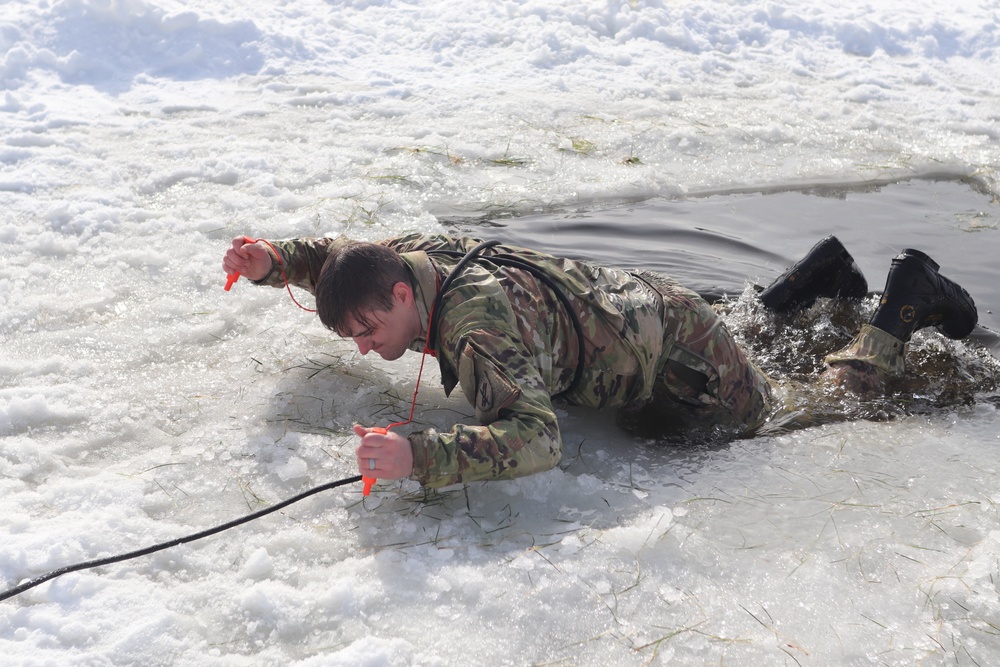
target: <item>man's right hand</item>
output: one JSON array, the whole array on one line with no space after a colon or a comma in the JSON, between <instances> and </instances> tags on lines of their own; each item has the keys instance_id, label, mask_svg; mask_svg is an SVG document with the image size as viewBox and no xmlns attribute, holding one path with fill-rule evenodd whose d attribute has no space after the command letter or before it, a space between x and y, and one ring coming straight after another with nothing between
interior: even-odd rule
<instances>
[{"instance_id":1,"label":"man's right hand","mask_svg":"<svg viewBox=\"0 0 1000 667\"><path fill-rule=\"evenodd\" d=\"M233 239L231 248L226 251L223 261L223 268L226 274L238 273L252 280L259 280L268 275L272 267L272 257L263 243L256 242L251 238L242 236Z\"/></svg>"}]
</instances>

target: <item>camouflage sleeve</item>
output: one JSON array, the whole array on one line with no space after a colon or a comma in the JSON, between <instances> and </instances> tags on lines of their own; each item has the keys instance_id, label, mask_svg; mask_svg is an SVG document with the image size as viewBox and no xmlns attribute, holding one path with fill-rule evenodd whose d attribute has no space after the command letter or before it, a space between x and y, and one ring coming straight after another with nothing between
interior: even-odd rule
<instances>
[{"instance_id":1,"label":"camouflage sleeve","mask_svg":"<svg viewBox=\"0 0 1000 667\"><path fill-rule=\"evenodd\" d=\"M480 329L467 334L459 345L458 373L463 392L474 406L480 425L457 425L446 433L430 429L409 435L414 455L413 478L429 487L440 487L463 482L491 479L505 479L534 474L554 467L561 459L561 440L557 420L548 391L534 365L534 360L522 344L501 332Z\"/></svg>"},{"instance_id":2,"label":"camouflage sleeve","mask_svg":"<svg viewBox=\"0 0 1000 667\"><path fill-rule=\"evenodd\" d=\"M265 246L272 257L271 271L263 278L255 282L257 284L283 288L287 277L288 284L296 286L315 294L315 287L325 261L331 250L342 247L352 242L343 236L336 238L309 238L274 241L270 242L271 246Z\"/></svg>"},{"instance_id":3,"label":"camouflage sleeve","mask_svg":"<svg viewBox=\"0 0 1000 667\"><path fill-rule=\"evenodd\" d=\"M464 237L455 237L437 234L409 233L401 236L387 239L378 242L392 248L401 253L419 250L450 250L467 251L480 242L476 239Z\"/></svg>"}]
</instances>

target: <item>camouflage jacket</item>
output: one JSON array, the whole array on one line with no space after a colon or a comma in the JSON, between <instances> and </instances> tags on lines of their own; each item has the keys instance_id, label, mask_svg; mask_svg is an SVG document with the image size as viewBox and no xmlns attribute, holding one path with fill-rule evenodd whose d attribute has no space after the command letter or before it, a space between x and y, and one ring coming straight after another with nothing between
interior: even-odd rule
<instances>
[{"instance_id":1,"label":"camouflage jacket","mask_svg":"<svg viewBox=\"0 0 1000 667\"><path fill-rule=\"evenodd\" d=\"M490 248L458 274L442 300L435 347L446 394L459 385L474 408L479 425L458 424L446 432L430 429L409 434L414 456L413 478L427 486L438 487L462 482L523 476L554 467L561 458L561 437L551 397L559 395L572 404L597 408L637 406L649 400L660 363L664 334L661 297L646 283L626 271L555 257L526 249L503 245ZM480 242L475 239L415 234L379 242L398 251L412 272L417 306L423 321L427 320L438 289L464 253ZM345 237L275 241L289 283L313 292L329 249L349 242ZM528 270L506 267L489 259L498 253L528 261L555 281L583 326L585 350L580 381L572 387L581 352L573 317L552 289ZM284 280L276 265L260 283L283 288ZM422 352L425 342L422 336L410 348Z\"/></svg>"}]
</instances>

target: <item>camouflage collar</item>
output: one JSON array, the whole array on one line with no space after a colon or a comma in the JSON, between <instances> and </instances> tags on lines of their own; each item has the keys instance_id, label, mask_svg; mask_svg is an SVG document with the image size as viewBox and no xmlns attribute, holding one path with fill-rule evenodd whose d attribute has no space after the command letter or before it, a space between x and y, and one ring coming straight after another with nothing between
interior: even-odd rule
<instances>
[{"instance_id":1,"label":"camouflage collar","mask_svg":"<svg viewBox=\"0 0 1000 667\"><path fill-rule=\"evenodd\" d=\"M427 327L431 309L437 294L439 279L438 272L424 251L412 251L399 254L408 266L415 279L415 301L422 324L421 336L416 339L411 343L410 348L419 352L423 351L426 343Z\"/></svg>"},{"instance_id":2,"label":"camouflage collar","mask_svg":"<svg viewBox=\"0 0 1000 667\"><path fill-rule=\"evenodd\" d=\"M485 250L501 243L495 239L481 242L462 256L442 281L435 265L431 262L427 253L418 251L400 254L410 267L416 279L418 296L415 301L418 305L418 312L428 323L422 336L413 342L418 345L423 343L422 352L438 357L446 397L459 382L453 364L446 363L445 355L441 354L436 340L429 340L437 337L438 327L437 322L440 318L442 295L448 291L453 281L466 265ZM452 254L444 250L442 254ZM411 349L415 349L411 343Z\"/></svg>"},{"instance_id":3,"label":"camouflage collar","mask_svg":"<svg viewBox=\"0 0 1000 667\"><path fill-rule=\"evenodd\" d=\"M420 251L399 253L414 277L415 287L415 301L423 325L421 335L411 343L410 349L423 353L427 348L426 339L430 316L440 285L440 275L437 268L431 261L427 253ZM443 386L446 396L450 396L452 391L458 383L457 376L446 363L443 357L438 357ZM435 352L431 352L432 356L438 356Z\"/></svg>"}]
</instances>

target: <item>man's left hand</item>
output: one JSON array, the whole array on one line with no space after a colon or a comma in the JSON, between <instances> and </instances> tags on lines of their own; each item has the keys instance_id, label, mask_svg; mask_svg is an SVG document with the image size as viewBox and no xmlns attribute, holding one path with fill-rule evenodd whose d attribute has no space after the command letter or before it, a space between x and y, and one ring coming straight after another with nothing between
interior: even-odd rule
<instances>
[{"instance_id":1,"label":"man's left hand","mask_svg":"<svg viewBox=\"0 0 1000 667\"><path fill-rule=\"evenodd\" d=\"M356 452L360 473L364 476L382 479L396 479L408 477L413 473L413 454L411 444L407 438L392 432L382 433L356 424L353 428L355 433L361 438L361 443Z\"/></svg>"}]
</instances>

